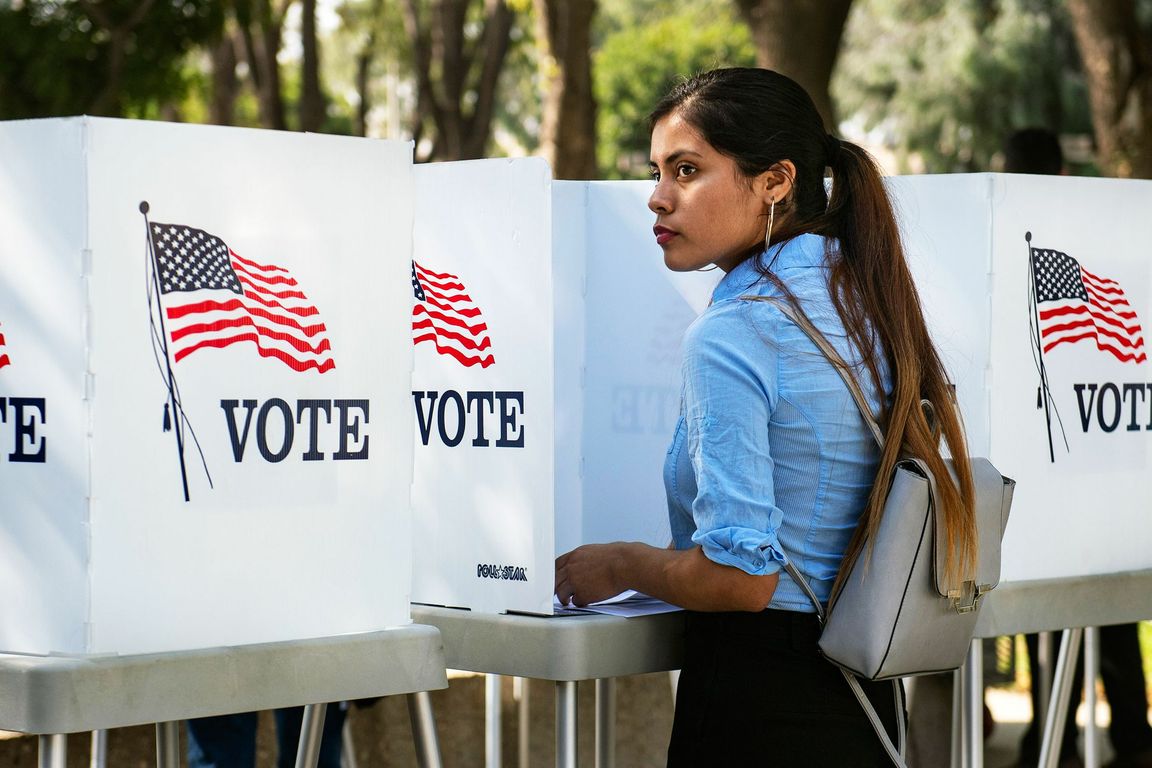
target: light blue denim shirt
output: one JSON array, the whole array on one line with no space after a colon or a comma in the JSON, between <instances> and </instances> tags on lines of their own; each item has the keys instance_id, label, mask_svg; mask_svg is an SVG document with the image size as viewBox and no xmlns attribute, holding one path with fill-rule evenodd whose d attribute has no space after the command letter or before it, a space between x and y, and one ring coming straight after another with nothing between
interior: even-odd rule
<instances>
[{"instance_id":1,"label":"light blue denim shirt","mask_svg":"<svg viewBox=\"0 0 1152 768\"><path fill-rule=\"evenodd\" d=\"M804 332L770 303L743 299L751 295L784 297L780 289L756 270L756 259L748 259L728 273L714 291L712 304L686 331L683 347L683 382L681 415L665 464L664 476L674 545L681 550L698 544L710 560L758 575L780 572L780 582L768 607L798 611L814 611L812 604L781 567L789 559L807 579L818 597L826 603L846 547L871 490L880 452L841 378ZM798 300L813 322L851 364L858 361L829 295L826 248L836 249L836 241L810 234L800 236L760 257ZM857 377L877 413L880 405L870 377L858 366Z\"/></svg>"}]
</instances>

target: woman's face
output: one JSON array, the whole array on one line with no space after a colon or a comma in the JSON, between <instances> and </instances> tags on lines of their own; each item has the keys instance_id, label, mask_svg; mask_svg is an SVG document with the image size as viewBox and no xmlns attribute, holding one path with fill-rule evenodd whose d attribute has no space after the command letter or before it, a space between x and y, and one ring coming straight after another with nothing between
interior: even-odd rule
<instances>
[{"instance_id":1,"label":"woman's face","mask_svg":"<svg viewBox=\"0 0 1152 768\"><path fill-rule=\"evenodd\" d=\"M653 230L663 251L666 266L673 271L689 271L715 264L727 272L737 265L749 251L764 241L770 193L760 177L749 179L740 172L734 160L714 149L697 131L676 112L663 118L655 125L651 140L650 170L657 185L649 198L649 207L657 216Z\"/></svg>"}]
</instances>

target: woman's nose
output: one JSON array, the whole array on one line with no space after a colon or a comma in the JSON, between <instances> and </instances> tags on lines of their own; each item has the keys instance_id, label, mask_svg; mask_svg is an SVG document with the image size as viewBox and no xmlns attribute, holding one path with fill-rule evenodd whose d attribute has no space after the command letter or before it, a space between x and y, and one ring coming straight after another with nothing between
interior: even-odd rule
<instances>
[{"instance_id":1,"label":"woman's nose","mask_svg":"<svg viewBox=\"0 0 1152 768\"><path fill-rule=\"evenodd\" d=\"M651 211L658 214L669 213L672 209L671 197L667 194L666 188L662 182L657 182L648 202L648 206Z\"/></svg>"}]
</instances>

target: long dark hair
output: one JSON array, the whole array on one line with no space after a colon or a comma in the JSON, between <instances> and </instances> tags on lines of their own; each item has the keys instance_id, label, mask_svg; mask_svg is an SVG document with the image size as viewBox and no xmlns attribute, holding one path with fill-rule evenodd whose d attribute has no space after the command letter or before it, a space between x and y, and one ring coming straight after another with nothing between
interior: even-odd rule
<instances>
[{"instance_id":1,"label":"long dark hair","mask_svg":"<svg viewBox=\"0 0 1152 768\"><path fill-rule=\"evenodd\" d=\"M937 512L943 515L948 543L947 571L952 580L959 580L976 565L976 536L973 507L974 492L963 429L945 369L929 336L916 288L907 265L895 216L874 160L861 147L830 135L809 95L793 80L775 71L752 68L731 68L708 71L682 82L660 101L649 117L651 127L673 112L681 116L716 150L733 159L744 176L752 179L787 159L796 167L792 193L776 207L788 214L785 225L771 235L775 244L804 233L816 233L840 241L830 263L830 292L836 309L872 380L881 387L879 347L894 388L878 419L887 436L876 477L889 478L902 454L908 453L924 459L938 481ZM844 555L848 561L860 554L865 538L875 539L889 488L885 482L875 484L861 525ZM949 473L939 446L941 435L954 461L955 478ZM933 426L919 405L923 398L933 403L937 420ZM825 168L832 170L831 197L827 194L824 182ZM757 261L761 272L784 288L762 261Z\"/></svg>"}]
</instances>

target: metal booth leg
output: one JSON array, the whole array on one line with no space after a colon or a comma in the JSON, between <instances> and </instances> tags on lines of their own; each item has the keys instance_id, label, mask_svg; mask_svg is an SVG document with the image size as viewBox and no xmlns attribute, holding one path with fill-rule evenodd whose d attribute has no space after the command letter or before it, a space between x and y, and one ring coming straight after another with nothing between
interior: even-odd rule
<instances>
[{"instance_id":1,"label":"metal booth leg","mask_svg":"<svg viewBox=\"0 0 1152 768\"><path fill-rule=\"evenodd\" d=\"M106 768L107 758L107 730L96 730L91 732L91 741L90 768Z\"/></svg>"},{"instance_id":2,"label":"metal booth leg","mask_svg":"<svg viewBox=\"0 0 1152 768\"><path fill-rule=\"evenodd\" d=\"M180 768L180 721L175 721L156 723L156 740L157 768Z\"/></svg>"},{"instance_id":3,"label":"metal booth leg","mask_svg":"<svg viewBox=\"0 0 1152 768\"><path fill-rule=\"evenodd\" d=\"M295 768L316 768L319 757L327 706L325 703L305 705L303 715Z\"/></svg>"},{"instance_id":4,"label":"metal booth leg","mask_svg":"<svg viewBox=\"0 0 1152 768\"><path fill-rule=\"evenodd\" d=\"M964 706L962 692L963 668L955 670L952 674L952 700L950 738L951 751L950 762L950 768L963 768L965 761L962 736L964 717L963 718Z\"/></svg>"},{"instance_id":5,"label":"metal booth leg","mask_svg":"<svg viewBox=\"0 0 1152 768\"><path fill-rule=\"evenodd\" d=\"M517 762L518 768L528 768L530 757L530 741L529 737L530 725L530 679L522 677L514 677L513 682L514 697L518 702L518 752Z\"/></svg>"},{"instance_id":6,"label":"metal booth leg","mask_svg":"<svg viewBox=\"0 0 1152 768\"><path fill-rule=\"evenodd\" d=\"M962 750L964 759L963 763L966 768L983 768L983 649L981 639L977 638L971 642L967 658L961 670Z\"/></svg>"},{"instance_id":7,"label":"metal booth leg","mask_svg":"<svg viewBox=\"0 0 1152 768\"><path fill-rule=\"evenodd\" d=\"M595 762L595 768L615 768L615 733L616 713L615 680L611 678L602 678L595 681L595 743L596 747Z\"/></svg>"},{"instance_id":8,"label":"metal booth leg","mask_svg":"<svg viewBox=\"0 0 1152 768\"><path fill-rule=\"evenodd\" d=\"M341 733L341 768L357 768L357 761L355 755L355 747L352 726L352 718L348 716L345 720Z\"/></svg>"},{"instance_id":9,"label":"metal booth leg","mask_svg":"<svg viewBox=\"0 0 1152 768\"><path fill-rule=\"evenodd\" d=\"M502 676L495 674L485 674L485 768L501 768L502 762L502 707L501 692Z\"/></svg>"},{"instance_id":10,"label":"metal booth leg","mask_svg":"<svg viewBox=\"0 0 1152 768\"><path fill-rule=\"evenodd\" d=\"M1096 720L1096 681L1099 674L1099 627L1085 628L1084 641L1084 700L1087 712L1084 737L1084 760L1085 768L1100 768L1100 746Z\"/></svg>"},{"instance_id":11,"label":"metal booth leg","mask_svg":"<svg viewBox=\"0 0 1152 768\"><path fill-rule=\"evenodd\" d=\"M430 694L426 690L406 695L418 766L422 768L443 768L438 743L435 720Z\"/></svg>"},{"instance_id":12,"label":"metal booth leg","mask_svg":"<svg viewBox=\"0 0 1152 768\"><path fill-rule=\"evenodd\" d=\"M577 683L573 681L558 681L556 687L556 768L578 768L577 714Z\"/></svg>"},{"instance_id":13,"label":"metal booth leg","mask_svg":"<svg viewBox=\"0 0 1152 768\"><path fill-rule=\"evenodd\" d=\"M1059 758L1060 748L1074 674L1073 669L1075 665L1084 631L1083 628L1070 628L1063 631L1052 690L1052 699L1048 706L1042 741L1039 764L1040 768L1056 768Z\"/></svg>"},{"instance_id":14,"label":"metal booth leg","mask_svg":"<svg viewBox=\"0 0 1152 768\"><path fill-rule=\"evenodd\" d=\"M66 768L67 756L67 743L65 734L54 734L39 736L38 764L39 768Z\"/></svg>"}]
</instances>

